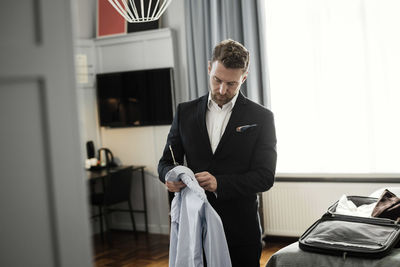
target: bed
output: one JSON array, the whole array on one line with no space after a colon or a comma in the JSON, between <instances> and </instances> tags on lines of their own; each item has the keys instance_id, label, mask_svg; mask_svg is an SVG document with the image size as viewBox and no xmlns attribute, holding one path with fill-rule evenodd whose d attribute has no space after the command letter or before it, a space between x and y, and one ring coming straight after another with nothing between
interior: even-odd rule
<instances>
[{"instance_id":1,"label":"bed","mask_svg":"<svg viewBox=\"0 0 400 267\"><path fill-rule=\"evenodd\" d=\"M356 257L348 257L344 258L340 256L309 252L304 251L299 248L298 242L295 242L281 249L271 256L265 267L334 267L338 266L343 267L389 267L400 266L400 248L395 248L386 256L380 259L367 259ZM379 197L385 188L377 190L370 195L372 197ZM398 196L400 196L400 187L393 188L387 188L392 192Z\"/></svg>"}]
</instances>

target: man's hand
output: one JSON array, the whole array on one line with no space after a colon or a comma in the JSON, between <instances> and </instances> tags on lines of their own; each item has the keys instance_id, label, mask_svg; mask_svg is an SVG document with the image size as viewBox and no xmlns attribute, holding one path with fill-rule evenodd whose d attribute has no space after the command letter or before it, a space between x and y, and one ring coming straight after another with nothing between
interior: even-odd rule
<instances>
[{"instance_id":1,"label":"man's hand","mask_svg":"<svg viewBox=\"0 0 400 267\"><path fill-rule=\"evenodd\" d=\"M217 181L215 177L216 176L214 176L208 172L201 172L195 174L195 177L199 183L200 186L204 189L211 192L216 192L217 188Z\"/></svg>"},{"instance_id":2,"label":"man's hand","mask_svg":"<svg viewBox=\"0 0 400 267\"><path fill-rule=\"evenodd\" d=\"M181 181L174 182L170 181L166 181L166 183L165 183L168 190L168 191L173 192L180 192L181 189L187 186L186 185L186 184Z\"/></svg>"}]
</instances>

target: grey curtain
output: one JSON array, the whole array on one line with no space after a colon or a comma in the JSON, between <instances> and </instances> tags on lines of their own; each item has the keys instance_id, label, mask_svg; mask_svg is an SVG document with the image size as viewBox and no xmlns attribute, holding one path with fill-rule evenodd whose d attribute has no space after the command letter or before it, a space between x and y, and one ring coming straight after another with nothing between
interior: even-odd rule
<instances>
[{"instance_id":1,"label":"grey curtain","mask_svg":"<svg viewBox=\"0 0 400 267\"><path fill-rule=\"evenodd\" d=\"M268 95L269 87L268 72L265 48L265 34L262 21L263 16L262 0L186 0L185 3L188 66L189 94L191 100L208 93L208 83L207 66L208 62L211 58L213 47L222 40L230 38L243 44L250 52L250 66L248 78L245 84L242 86L241 91L252 100L269 107L269 99Z\"/></svg>"}]
</instances>

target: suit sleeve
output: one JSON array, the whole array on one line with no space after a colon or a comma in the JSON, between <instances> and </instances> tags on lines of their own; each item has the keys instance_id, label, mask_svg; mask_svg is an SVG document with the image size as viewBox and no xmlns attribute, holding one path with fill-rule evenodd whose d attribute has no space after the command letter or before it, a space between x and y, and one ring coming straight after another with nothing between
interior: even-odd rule
<instances>
[{"instance_id":1,"label":"suit sleeve","mask_svg":"<svg viewBox=\"0 0 400 267\"><path fill-rule=\"evenodd\" d=\"M248 171L238 174L228 174L216 175L217 183L217 194L219 199L227 199L251 195L269 190L272 186L274 182L277 156L276 147L276 137L273 114L269 111L263 120L262 127L258 136Z\"/></svg>"},{"instance_id":2,"label":"suit sleeve","mask_svg":"<svg viewBox=\"0 0 400 267\"><path fill-rule=\"evenodd\" d=\"M172 156L169 147L171 145L174 155L176 162L183 166L184 150L182 144L179 126L179 114L181 109L181 105L178 105L176 113L174 118L167 138L167 142L164 148L163 153L158 165L158 170L159 178L161 182L165 183L165 176L168 171L175 167L174 165Z\"/></svg>"}]
</instances>

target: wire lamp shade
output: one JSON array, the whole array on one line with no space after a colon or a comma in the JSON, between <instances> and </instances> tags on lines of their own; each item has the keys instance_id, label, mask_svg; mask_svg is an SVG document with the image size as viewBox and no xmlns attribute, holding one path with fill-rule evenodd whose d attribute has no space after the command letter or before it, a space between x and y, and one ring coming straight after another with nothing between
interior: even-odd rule
<instances>
[{"instance_id":1,"label":"wire lamp shade","mask_svg":"<svg viewBox=\"0 0 400 267\"><path fill-rule=\"evenodd\" d=\"M125 18L125 20L131 23L138 23L154 21L159 19L166 9L172 0L108 0L111 5L116 9L121 16Z\"/></svg>"}]
</instances>

